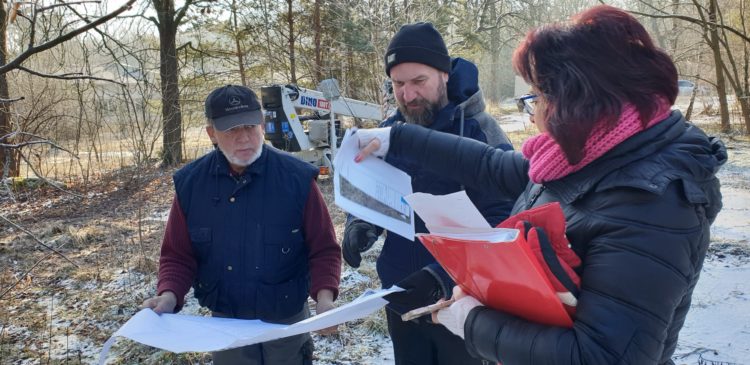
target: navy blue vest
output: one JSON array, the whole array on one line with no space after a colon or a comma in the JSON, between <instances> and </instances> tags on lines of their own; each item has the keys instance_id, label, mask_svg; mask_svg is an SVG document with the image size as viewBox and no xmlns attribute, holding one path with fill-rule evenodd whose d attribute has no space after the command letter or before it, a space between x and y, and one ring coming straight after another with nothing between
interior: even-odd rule
<instances>
[{"instance_id":1,"label":"navy blue vest","mask_svg":"<svg viewBox=\"0 0 750 365\"><path fill-rule=\"evenodd\" d=\"M236 318L272 320L287 318L299 312L307 300L310 283L308 263L308 250L304 242L303 215L312 181L318 175L315 167L264 144L262 155L245 170L241 176L233 177L226 159L220 151L216 150L187 165L175 173L174 180L177 197L185 217L195 258L198 264L197 275L193 284L194 294L200 304L215 312L220 312Z\"/></svg>"}]
</instances>

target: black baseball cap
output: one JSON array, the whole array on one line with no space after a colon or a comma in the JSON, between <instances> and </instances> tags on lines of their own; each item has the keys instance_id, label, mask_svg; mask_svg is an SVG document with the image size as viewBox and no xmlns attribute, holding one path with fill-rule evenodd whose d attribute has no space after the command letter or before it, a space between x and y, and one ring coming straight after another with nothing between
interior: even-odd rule
<instances>
[{"instance_id":1,"label":"black baseball cap","mask_svg":"<svg viewBox=\"0 0 750 365\"><path fill-rule=\"evenodd\" d=\"M211 92L206 99L205 104L205 114L215 128L220 131L225 131L238 126L245 125L260 125L263 121L263 114L261 109L261 105L255 93L250 89L244 86L238 85L227 85L216 89Z\"/></svg>"}]
</instances>

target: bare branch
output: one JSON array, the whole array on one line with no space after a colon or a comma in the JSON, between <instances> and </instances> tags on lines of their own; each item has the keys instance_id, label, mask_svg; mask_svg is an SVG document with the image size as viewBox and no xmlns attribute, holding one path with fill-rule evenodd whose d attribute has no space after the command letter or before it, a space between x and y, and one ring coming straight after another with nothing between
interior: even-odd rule
<instances>
[{"instance_id":1,"label":"bare branch","mask_svg":"<svg viewBox=\"0 0 750 365\"><path fill-rule=\"evenodd\" d=\"M61 7L65 6L66 7L72 5L77 5L89 3L94 3L98 4L102 2L98 0L90 0L88 1L64 2L57 4L50 5L46 7L43 7L36 10L39 12L41 12L52 9L57 7Z\"/></svg>"},{"instance_id":2,"label":"bare branch","mask_svg":"<svg viewBox=\"0 0 750 365\"><path fill-rule=\"evenodd\" d=\"M52 48L94 28L116 17L120 14L128 10L136 0L128 0L124 5L110 13L105 15L100 18L77 29L46 42L35 47L31 46L25 51L16 57L16 58L4 65L0 66L0 75L17 68L27 59L33 55L47 50Z\"/></svg>"},{"instance_id":3,"label":"bare branch","mask_svg":"<svg viewBox=\"0 0 750 365\"><path fill-rule=\"evenodd\" d=\"M25 99L26 98L22 96L20 97L9 99L4 99L0 98L0 103L8 103L20 101Z\"/></svg>"},{"instance_id":4,"label":"bare branch","mask_svg":"<svg viewBox=\"0 0 750 365\"><path fill-rule=\"evenodd\" d=\"M17 69L28 73L37 76L44 78L56 79L69 80L95 80L108 82L116 84L121 86L125 86L125 84L111 79L97 77L88 75L84 75L80 73L70 73L58 75L48 74L35 71L19 65Z\"/></svg>"},{"instance_id":5,"label":"bare branch","mask_svg":"<svg viewBox=\"0 0 750 365\"><path fill-rule=\"evenodd\" d=\"M719 23L698 19L687 16L674 14L674 15L669 14L665 15L650 14L634 11L629 11L630 13L647 17L655 18L660 19L677 19L682 20L705 27L717 27L728 31L736 35L742 39L746 42L750 43L750 36L746 35L732 27Z\"/></svg>"},{"instance_id":6,"label":"bare branch","mask_svg":"<svg viewBox=\"0 0 750 365\"><path fill-rule=\"evenodd\" d=\"M25 132L13 132L0 137L0 141L9 140L14 137L19 136L25 136L37 139L36 141L31 141L23 142L18 144L14 144L0 143L0 147L7 148L19 148L27 145L38 144L48 144L60 150L64 151L77 158L73 152L63 147L44 137L29 133Z\"/></svg>"}]
</instances>

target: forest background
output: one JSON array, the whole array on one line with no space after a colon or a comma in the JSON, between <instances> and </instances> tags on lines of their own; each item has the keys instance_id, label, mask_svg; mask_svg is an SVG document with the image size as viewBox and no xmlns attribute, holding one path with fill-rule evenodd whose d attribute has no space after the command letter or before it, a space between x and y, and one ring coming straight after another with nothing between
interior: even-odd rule
<instances>
[{"instance_id":1,"label":"forest background","mask_svg":"<svg viewBox=\"0 0 750 365\"><path fill-rule=\"evenodd\" d=\"M117 324L128 318L142 298L152 293L165 212L172 195L169 177L174 169L206 152L211 147L204 133L203 100L211 89L229 83L246 85L254 89L273 84L295 84L313 89L323 79L336 78L345 97L380 103L385 79L382 57L389 40L403 23L429 20L442 32L451 54L474 61L480 69L480 83L491 113L500 119L512 113L512 98L520 93L509 61L513 50L529 28L561 20L599 2L579 0L550 1L528 0L219 0L4 1L0 5L0 319L0 364L86 362ZM693 85L682 99L687 118L708 121L704 128L729 140L747 143L750 121L750 0L634 0L605 2L632 12L647 28L658 45L672 55L682 79ZM130 346L120 352L125 364L155 357L180 362L204 361L202 356L171 357ZM351 290L377 286L376 274L365 266L364 271L345 270ZM512 136L517 147L533 131L523 127ZM383 335L383 324L376 319L364 323L366 328ZM343 222L336 221L339 238ZM353 363L362 358L347 354Z\"/></svg>"}]
</instances>

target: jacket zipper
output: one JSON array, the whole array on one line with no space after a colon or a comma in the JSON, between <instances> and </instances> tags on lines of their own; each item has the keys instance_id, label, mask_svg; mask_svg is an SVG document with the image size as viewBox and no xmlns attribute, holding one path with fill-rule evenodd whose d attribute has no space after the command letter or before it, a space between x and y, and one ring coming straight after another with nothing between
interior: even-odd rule
<instances>
[{"instance_id":1,"label":"jacket zipper","mask_svg":"<svg viewBox=\"0 0 750 365\"><path fill-rule=\"evenodd\" d=\"M545 189L546 191L546 186L544 185L540 185L540 187L531 195L529 200L528 200L524 210L528 210L532 208L538 199L544 191Z\"/></svg>"}]
</instances>

